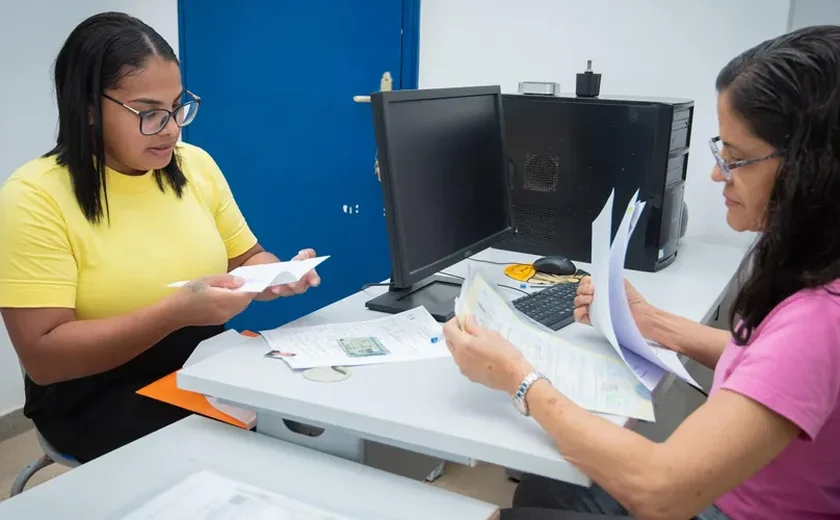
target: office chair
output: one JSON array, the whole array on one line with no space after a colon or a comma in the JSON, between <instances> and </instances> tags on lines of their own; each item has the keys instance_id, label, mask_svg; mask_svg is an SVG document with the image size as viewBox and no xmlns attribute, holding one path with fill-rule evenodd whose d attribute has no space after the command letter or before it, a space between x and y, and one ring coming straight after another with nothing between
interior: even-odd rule
<instances>
[{"instance_id":1,"label":"office chair","mask_svg":"<svg viewBox=\"0 0 840 520\"><path fill-rule=\"evenodd\" d=\"M9 496L13 497L21 493L30 479L39 471L55 463L71 468L79 466L81 464L73 458L62 454L52 447L46 439L38 432L36 427L36 434L39 444L44 452L42 456L27 465L18 475L13 483ZM21 363L21 371L25 378L25 371Z\"/></svg>"}]
</instances>

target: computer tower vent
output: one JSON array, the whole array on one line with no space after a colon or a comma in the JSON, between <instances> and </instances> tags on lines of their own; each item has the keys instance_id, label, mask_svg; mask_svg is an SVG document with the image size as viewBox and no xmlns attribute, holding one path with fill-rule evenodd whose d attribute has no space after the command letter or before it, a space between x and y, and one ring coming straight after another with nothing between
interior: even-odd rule
<instances>
[{"instance_id":1,"label":"computer tower vent","mask_svg":"<svg viewBox=\"0 0 840 520\"><path fill-rule=\"evenodd\" d=\"M526 154L525 162L524 181L524 189L532 191L550 193L556 192L558 187L560 166L559 163L559 157L541 154Z\"/></svg>"},{"instance_id":2,"label":"computer tower vent","mask_svg":"<svg viewBox=\"0 0 840 520\"><path fill-rule=\"evenodd\" d=\"M559 214L557 210L548 208L529 206L513 205L513 221L517 238L525 239L543 242L552 242L557 239Z\"/></svg>"}]
</instances>

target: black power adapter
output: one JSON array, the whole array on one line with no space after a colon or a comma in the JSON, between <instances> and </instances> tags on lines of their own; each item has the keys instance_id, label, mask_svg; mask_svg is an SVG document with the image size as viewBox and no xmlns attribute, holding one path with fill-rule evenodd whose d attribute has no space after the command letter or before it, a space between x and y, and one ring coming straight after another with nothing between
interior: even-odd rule
<instances>
[{"instance_id":1,"label":"black power adapter","mask_svg":"<svg viewBox=\"0 0 840 520\"><path fill-rule=\"evenodd\" d=\"M595 74L592 70L592 61L588 59L585 72L577 74L576 85L576 95L579 97L596 97L599 95L601 82L601 74Z\"/></svg>"}]
</instances>

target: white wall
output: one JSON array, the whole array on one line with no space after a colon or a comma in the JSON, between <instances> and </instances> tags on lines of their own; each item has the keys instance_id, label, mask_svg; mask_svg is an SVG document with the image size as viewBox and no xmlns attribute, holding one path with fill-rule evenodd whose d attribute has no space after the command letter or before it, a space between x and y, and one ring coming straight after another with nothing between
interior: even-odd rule
<instances>
[{"instance_id":1,"label":"white wall","mask_svg":"<svg viewBox=\"0 0 840 520\"><path fill-rule=\"evenodd\" d=\"M740 243L749 238L735 236L725 225L719 187L707 180L712 161L706 146L707 137L717 134L713 83L718 70L735 54L762 40L786 31L791 0L708 0L701 2L688 0L423 0L421 16L420 87L500 83L505 91L515 91L518 81L526 79L559 81L565 91L572 91L575 74L583 69L586 59L594 59L596 71L603 74L602 93L692 98L697 105L686 196L690 213L689 234ZM75 0L71 1L33 0L0 3L0 178L0 182L24 162L47 151L53 142L57 117L50 78L51 65L64 39L78 22L92 14L106 10L123 10L139 17L157 29L177 49L177 0ZM0 330L0 415L23 405L23 393L17 361L4 330ZM808 25L816 19L838 24L837 0L793 0L796 23ZM822 18L829 11L834 18Z\"/></svg>"},{"instance_id":2,"label":"white wall","mask_svg":"<svg viewBox=\"0 0 840 520\"><path fill-rule=\"evenodd\" d=\"M686 193L689 216L688 234L731 243L747 243L754 237L735 234L726 224L721 188L708 178L714 162L708 148L708 139L717 134L714 81L721 67L740 52L768 38L784 33L788 27L789 0L588 0L423 0L420 33L420 84L421 88L489 84L500 84L504 92L515 92L520 80L558 81L563 92L574 92L575 74L584 70L587 59L593 59L595 72L603 73L601 95L615 94L690 98L696 102ZM822 0L827 3L840 4L839 0Z\"/></svg>"},{"instance_id":3,"label":"white wall","mask_svg":"<svg viewBox=\"0 0 840 520\"><path fill-rule=\"evenodd\" d=\"M840 0L791 0L791 29L796 29L808 26L817 25L840 25Z\"/></svg>"},{"instance_id":4,"label":"white wall","mask_svg":"<svg viewBox=\"0 0 840 520\"><path fill-rule=\"evenodd\" d=\"M0 6L0 182L5 181L9 174L27 161L47 152L54 143L57 116L51 78L52 64L64 40L78 23L90 15L104 11L123 11L139 17L160 32L177 51L178 39L177 0L79 0L65 1L45 0L3 1ZM23 387L17 359L2 323L0 323L0 415L21 407L24 401Z\"/></svg>"}]
</instances>

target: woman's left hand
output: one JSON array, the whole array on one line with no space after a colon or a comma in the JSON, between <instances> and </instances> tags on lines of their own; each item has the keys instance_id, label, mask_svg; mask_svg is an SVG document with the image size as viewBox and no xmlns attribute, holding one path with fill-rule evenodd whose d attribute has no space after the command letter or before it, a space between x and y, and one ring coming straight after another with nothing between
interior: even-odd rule
<instances>
[{"instance_id":1,"label":"woman's left hand","mask_svg":"<svg viewBox=\"0 0 840 520\"><path fill-rule=\"evenodd\" d=\"M504 391L511 395L515 394L523 379L534 370L518 349L517 349L497 333L489 331L477 325L472 317L468 317L461 326L455 317L444 326L444 334L449 349L462 374L471 380L491 388Z\"/></svg>"},{"instance_id":2,"label":"woman's left hand","mask_svg":"<svg viewBox=\"0 0 840 520\"><path fill-rule=\"evenodd\" d=\"M305 293L311 287L317 287L320 283L320 277L314 269L305 275L297 283L283 285L273 286L266 289L255 298L260 301L269 301L281 297L287 297ZM291 261L305 260L316 257L316 252L312 249L306 249L299 252Z\"/></svg>"}]
</instances>

